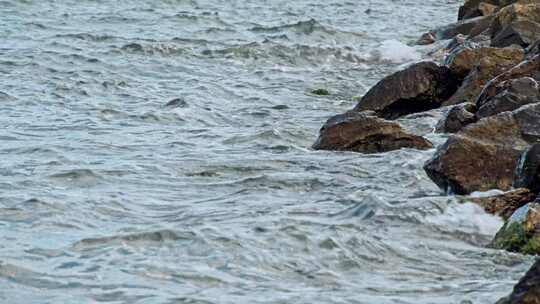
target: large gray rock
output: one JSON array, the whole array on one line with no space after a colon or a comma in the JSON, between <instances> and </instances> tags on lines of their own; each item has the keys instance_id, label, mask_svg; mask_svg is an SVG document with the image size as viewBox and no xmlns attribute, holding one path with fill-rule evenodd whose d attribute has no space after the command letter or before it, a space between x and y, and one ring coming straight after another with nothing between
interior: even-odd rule
<instances>
[{"instance_id":1,"label":"large gray rock","mask_svg":"<svg viewBox=\"0 0 540 304\"><path fill-rule=\"evenodd\" d=\"M371 89L364 96L355 107L353 111L375 111L378 116L388 119L394 119L408 114L425 111L440 107L441 104L453 94L459 85L459 81L451 71L446 67L438 65L432 62L420 62L384 78Z\"/></svg>"}]
</instances>

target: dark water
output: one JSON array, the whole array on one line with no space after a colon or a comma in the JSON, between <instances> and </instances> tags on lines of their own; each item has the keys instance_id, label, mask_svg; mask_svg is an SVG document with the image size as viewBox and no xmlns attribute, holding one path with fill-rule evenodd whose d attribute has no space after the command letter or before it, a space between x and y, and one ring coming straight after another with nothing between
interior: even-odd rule
<instances>
[{"instance_id":1,"label":"dark water","mask_svg":"<svg viewBox=\"0 0 540 304\"><path fill-rule=\"evenodd\" d=\"M321 124L331 115L351 108L359 97L380 78L419 57L428 50L405 47L426 29L455 20L458 0L286 1L187 0L125 1L57 1L7 0L0 3L0 303L492 303L507 292L531 263L530 258L483 248L501 223L471 205L458 205L455 198L442 195L420 168L433 151L403 150L376 155L310 151ZM401 120L409 129L440 144L444 139L431 133L440 112ZM328 88L333 95L320 98L308 92L317 88Z\"/></svg>"}]
</instances>

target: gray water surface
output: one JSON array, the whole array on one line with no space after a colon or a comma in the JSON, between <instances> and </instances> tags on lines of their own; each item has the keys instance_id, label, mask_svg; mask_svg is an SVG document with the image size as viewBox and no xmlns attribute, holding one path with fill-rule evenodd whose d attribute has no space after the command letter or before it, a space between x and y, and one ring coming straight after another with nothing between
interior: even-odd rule
<instances>
[{"instance_id":1,"label":"gray water surface","mask_svg":"<svg viewBox=\"0 0 540 304\"><path fill-rule=\"evenodd\" d=\"M422 171L422 164L435 150L421 152L408 149L375 155L313 151L309 148L327 117L354 107L355 99L384 76L426 53L427 49L411 49L399 43L410 43L427 29L455 21L460 0L419 0L325 1L234 0L62 1L0 0L0 303L491 303L507 293L532 262L531 258L484 248L501 222L471 205L458 205L454 197L444 196ZM407 128L440 144L445 138L431 133L440 111L401 120ZM323 98L309 93L316 88L328 88L332 94Z\"/></svg>"}]
</instances>

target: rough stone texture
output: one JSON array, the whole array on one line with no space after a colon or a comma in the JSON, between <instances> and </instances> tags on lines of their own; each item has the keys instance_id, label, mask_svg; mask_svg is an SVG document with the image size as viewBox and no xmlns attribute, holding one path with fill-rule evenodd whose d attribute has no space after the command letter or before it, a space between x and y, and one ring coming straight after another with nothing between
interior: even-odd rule
<instances>
[{"instance_id":1,"label":"rough stone texture","mask_svg":"<svg viewBox=\"0 0 540 304\"><path fill-rule=\"evenodd\" d=\"M520 63L516 66L506 71L493 79L483 88L481 93L478 97L476 103L477 105L481 105L488 99L493 97L499 93L498 86L503 82L513 79L525 77L530 77L538 81L540 80L540 55L534 55L533 57Z\"/></svg>"},{"instance_id":2,"label":"rough stone texture","mask_svg":"<svg viewBox=\"0 0 540 304\"><path fill-rule=\"evenodd\" d=\"M497 94L491 99L483 101L483 103L479 105L478 111L476 113L477 118L480 119L485 117L492 116L505 111L512 111L525 105L540 102L540 84L532 78L528 77L521 77L523 78L514 79L500 83L496 88Z\"/></svg>"},{"instance_id":3,"label":"rough stone texture","mask_svg":"<svg viewBox=\"0 0 540 304\"><path fill-rule=\"evenodd\" d=\"M512 64L521 62L524 58L524 52L516 49L505 49L490 47L483 47L473 48L465 47L450 54L447 59L447 65L453 73L461 77L464 77L472 71L481 59L490 58L490 63L496 61L503 61L505 66Z\"/></svg>"},{"instance_id":4,"label":"rough stone texture","mask_svg":"<svg viewBox=\"0 0 540 304\"><path fill-rule=\"evenodd\" d=\"M474 102L482 91L485 84L496 76L520 63L525 57L524 50L512 49L479 48L479 51L466 51L454 60L453 68L459 71L466 71L474 63L474 67L464 80L462 84L453 96L443 103L443 105L451 105L466 102Z\"/></svg>"},{"instance_id":5,"label":"rough stone texture","mask_svg":"<svg viewBox=\"0 0 540 304\"><path fill-rule=\"evenodd\" d=\"M527 204L516 210L497 234L491 244L491 247L498 249L503 249L514 252L518 252L528 254L540 254L540 204L537 199L536 201Z\"/></svg>"},{"instance_id":6,"label":"rough stone texture","mask_svg":"<svg viewBox=\"0 0 540 304\"><path fill-rule=\"evenodd\" d=\"M494 116L488 117L466 127L456 134L449 137L446 143L439 147L433 157L425 163L424 168L429 177L446 192L452 192L458 194L466 194L476 191L486 191L492 189L510 190L515 178L515 170L522 152L532 144L540 140L540 103L530 104L512 112L504 112Z\"/></svg>"},{"instance_id":7,"label":"rough stone texture","mask_svg":"<svg viewBox=\"0 0 540 304\"><path fill-rule=\"evenodd\" d=\"M350 151L366 153L374 153L390 151L405 148L428 149L432 147L431 143L422 137L411 134L405 132L398 123L389 121L370 115L370 113L351 112L331 117L321 129L319 137L313 146L314 149L321 150Z\"/></svg>"},{"instance_id":8,"label":"rough stone texture","mask_svg":"<svg viewBox=\"0 0 540 304\"><path fill-rule=\"evenodd\" d=\"M536 103L524 106L523 106L513 112L512 112L514 117L518 123L521 133L522 138L531 143L535 143L540 141L540 103Z\"/></svg>"},{"instance_id":9,"label":"rough stone texture","mask_svg":"<svg viewBox=\"0 0 540 304\"><path fill-rule=\"evenodd\" d=\"M447 67L440 66L432 62L421 62L411 66L404 70L395 73L383 79L370 90L367 93L359 102L354 109L357 112L369 110L375 111L378 116L390 119L394 119L408 114L430 110L438 107L449 97L454 93L459 83L459 81Z\"/></svg>"},{"instance_id":10,"label":"rough stone texture","mask_svg":"<svg viewBox=\"0 0 540 304\"><path fill-rule=\"evenodd\" d=\"M459 194L466 194L476 191L486 191L494 188L507 190L511 187L514 176L514 171L521 152L525 148L527 143L520 139L519 126L510 113L505 113L495 118L488 118L467 127L457 134L452 136L440 147L432 158L426 162L424 168L429 177L444 191Z\"/></svg>"},{"instance_id":11,"label":"rough stone texture","mask_svg":"<svg viewBox=\"0 0 540 304\"><path fill-rule=\"evenodd\" d=\"M454 106L446 113L444 118L439 121L435 128L435 132L440 133L455 133L459 131L465 127L465 126L475 122L476 120L475 114L476 108L475 104L471 103L466 103Z\"/></svg>"},{"instance_id":12,"label":"rough stone texture","mask_svg":"<svg viewBox=\"0 0 540 304\"><path fill-rule=\"evenodd\" d=\"M516 169L516 177L514 183L514 187L527 187L532 191L537 194L540 192L540 144L534 144L525 152L523 154L520 159L519 164Z\"/></svg>"},{"instance_id":13,"label":"rough stone texture","mask_svg":"<svg viewBox=\"0 0 540 304\"><path fill-rule=\"evenodd\" d=\"M504 298L497 302L497 304L540 304L540 258L535 263L522 279L518 283L514 288L510 296Z\"/></svg>"},{"instance_id":14,"label":"rough stone texture","mask_svg":"<svg viewBox=\"0 0 540 304\"><path fill-rule=\"evenodd\" d=\"M433 31L432 32L437 40L443 40L450 39L454 37L459 34L466 35L470 35L474 28L475 32L482 31L488 29L494 18L494 16L481 16L470 19L463 20L456 22L458 23L451 24Z\"/></svg>"},{"instance_id":15,"label":"rough stone texture","mask_svg":"<svg viewBox=\"0 0 540 304\"><path fill-rule=\"evenodd\" d=\"M460 7L458 15L458 20L460 20L477 17L478 16L488 15L494 12L491 10L493 9L485 8L487 6L496 7L492 10L496 10L497 6L499 5L499 1L495 0L468 0Z\"/></svg>"},{"instance_id":16,"label":"rough stone texture","mask_svg":"<svg viewBox=\"0 0 540 304\"><path fill-rule=\"evenodd\" d=\"M515 190L507 192L503 194L493 196L473 198L467 199L483 207L486 212L503 217L504 219L508 219L516 210L530 202L534 201L536 195L528 189L524 188L520 188Z\"/></svg>"},{"instance_id":17,"label":"rough stone texture","mask_svg":"<svg viewBox=\"0 0 540 304\"><path fill-rule=\"evenodd\" d=\"M540 3L536 2L537 3L516 3L503 7L496 15L491 25L491 37L493 38L497 36L502 30L511 24L515 22L522 21L527 21L540 22Z\"/></svg>"},{"instance_id":18,"label":"rough stone texture","mask_svg":"<svg viewBox=\"0 0 540 304\"><path fill-rule=\"evenodd\" d=\"M499 32L492 40L491 45L495 47L507 47L513 45L517 45L525 48L532 44L540 38L540 24L530 21L518 21L509 25Z\"/></svg>"}]
</instances>

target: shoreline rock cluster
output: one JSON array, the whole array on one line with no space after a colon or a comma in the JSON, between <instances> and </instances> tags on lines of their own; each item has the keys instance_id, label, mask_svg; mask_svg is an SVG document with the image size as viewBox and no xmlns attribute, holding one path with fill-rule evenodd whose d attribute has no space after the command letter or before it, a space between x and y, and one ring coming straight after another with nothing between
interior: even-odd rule
<instances>
[{"instance_id":1,"label":"shoreline rock cluster","mask_svg":"<svg viewBox=\"0 0 540 304\"><path fill-rule=\"evenodd\" d=\"M496 235L490 247L528 254L540 254L540 0L466 0L459 10L458 22L422 35L417 44L431 44L441 40L448 40L447 45L437 52L446 54L441 62L427 61L416 63L381 80L363 96L352 110L330 118L322 128L313 149L375 153L407 148L426 150L434 146L423 137L407 133L395 120L407 115L449 106L446 116L436 125L435 132L448 134L448 140L437 148L432 157L423 165L427 175L446 193L467 195L473 192L495 189L508 191L498 196L468 199L483 207L486 211L501 216L506 224ZM540 303L540 260L516 287L513 294L498 303Z\"/></svg>"}]
</instances>

